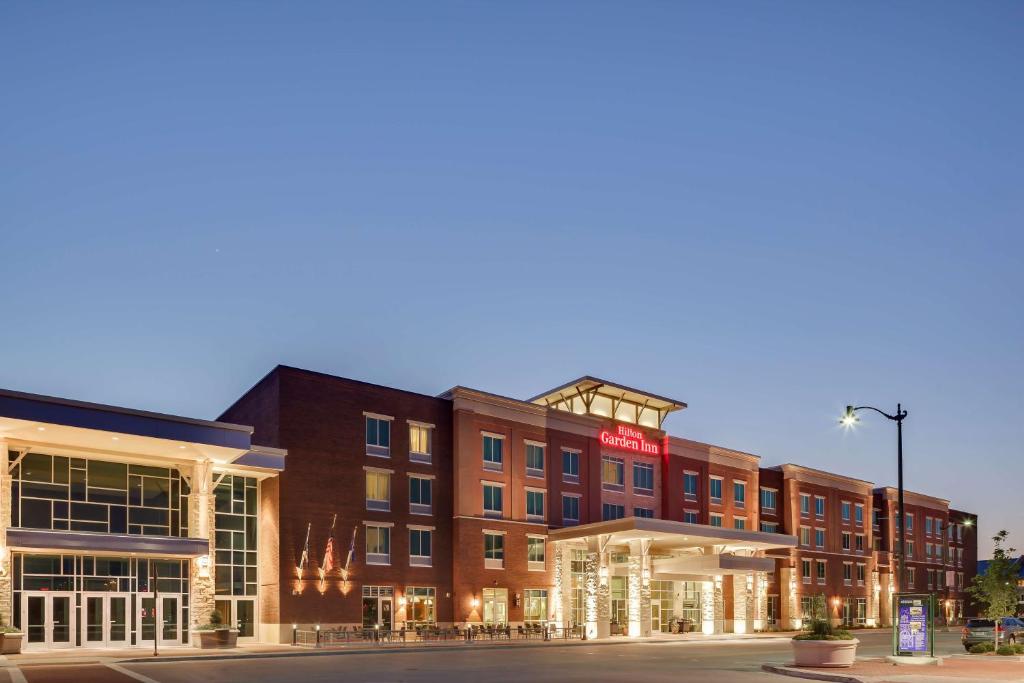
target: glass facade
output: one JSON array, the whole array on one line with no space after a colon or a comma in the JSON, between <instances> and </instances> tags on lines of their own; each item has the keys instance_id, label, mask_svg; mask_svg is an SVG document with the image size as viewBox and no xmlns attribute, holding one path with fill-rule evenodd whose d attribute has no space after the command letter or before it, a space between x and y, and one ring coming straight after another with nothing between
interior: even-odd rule
<instances>
[{"instance_id":1,"label":"glass facade","mask_svg":"<svg viewBox=\"0 0 1024 683\"><path fill-rule=\"evenodd\" d=\"M232 475L225 475L215 489L215 537L216 557L215 582L217 595L255 596L257 592L258 486L255 478Z\"/></svg>"}]
</instances>

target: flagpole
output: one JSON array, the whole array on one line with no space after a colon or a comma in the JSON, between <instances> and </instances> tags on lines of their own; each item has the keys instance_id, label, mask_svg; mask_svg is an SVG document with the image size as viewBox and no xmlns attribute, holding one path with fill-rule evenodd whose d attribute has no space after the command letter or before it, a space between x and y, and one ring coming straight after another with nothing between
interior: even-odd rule
<instances>
[{"instance_id":1,"label":"flagpole","mask_svg":"<svg viewBox=\"0 0 1024 683\"><path fill-rule=\"evenodd\" d=\"M321 564L319 572L320 572L320 592L323 593L326 580L326 572L325 567L328 561L328 557L333 551L333 532L336 522L337 515L336 512L333 516L327 544L325 551L324 561Z\"/></svg>"},{"instance_id":2,"label":"flagpole","mask_svg":"<svg viewBox=\"0 0 1024 683\"><path fill-rule=\"evenodd\" d=\"M300 559L300 563L298 569L298 577L301 581L305 565L308 561L309 539L311 527L311 522L307 522L307 532L303 550Z\"/></svg>"}]
</instances>

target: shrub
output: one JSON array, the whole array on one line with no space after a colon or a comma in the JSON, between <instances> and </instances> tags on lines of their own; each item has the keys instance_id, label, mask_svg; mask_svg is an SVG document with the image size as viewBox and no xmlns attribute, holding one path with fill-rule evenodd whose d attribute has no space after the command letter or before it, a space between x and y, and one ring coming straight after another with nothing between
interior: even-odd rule
<instances>
[{"instance_id":1,"label":"shrub","mask_svg":"<svg viewBox=\"0 0 1024 683\"><path fill-rule=\"evenodd\" d=\"M1024 645L1012 644L1005 644L1000 646L996 652L999 655L1006 656L1019 655L1024 654Z\"/></svg>"},{"instance_id":2,"label":"shrub","mask_svg":"<svg viewBox=\"0 0 1024 683\"><path fill-rule=\"evenodd\" d=\"M828 616L827 605L824 596L820 594L812 597L811 614L806 624L806 632L795 636L793 640L824 640L828 641L847 640L853 640L853 635L848 631L834 628Z\"/></svg>"},{"instance_id":3,"label":"shrub","mask_svg":"<svg viewBox=\"0 0 1024 683\"><path fill-rule=\"evenodd\" d=\"M969 652L972 654L982 654L989 653L994 651L994 644L991 642L980 642L970 647Z\"/></svg>"}]
</instances>

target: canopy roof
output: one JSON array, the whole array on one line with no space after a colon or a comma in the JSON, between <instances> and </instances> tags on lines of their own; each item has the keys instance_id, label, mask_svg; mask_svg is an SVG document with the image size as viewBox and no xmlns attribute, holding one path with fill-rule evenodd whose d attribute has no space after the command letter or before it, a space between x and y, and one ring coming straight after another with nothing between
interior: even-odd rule
<instances>
[{"instance_id":1,"label":"canopy roof","mask_svg":"<svg viewBox=\"0 0 1024 683\"><path fill-rule=\"evenodd\" d=\"M596 377L585 376L528 399L533 403L573 413L596 415L636 424L660 428L668 413L688 407L685 402L643 391Z\"/></svg>"}]
</instances>

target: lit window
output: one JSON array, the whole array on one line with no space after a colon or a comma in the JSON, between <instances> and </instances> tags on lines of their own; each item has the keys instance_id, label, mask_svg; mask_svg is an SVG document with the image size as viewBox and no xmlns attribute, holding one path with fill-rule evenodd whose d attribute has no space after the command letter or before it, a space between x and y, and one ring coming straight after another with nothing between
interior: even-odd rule
<instances>
[{"instance_id":1,"label":"lit window","mask_svg":"<svg viewBox=\"0 0 1024 683\"><path fill-rule=\"evenodd\" d=\"M371 510L387 511L390 510L390 473L382 471L371 470L367 470L365 474L366 484L366 509Z\"/></svg>"},{"instance_id":2,"label":"lit window","mask_svg":"<svg viewBox=\"0 0 1024 683\"><path fill-rule=\"evenodd\" d=\"M496 470L501 470L503 466L503 437L495 435L484 434L482 439L483 457L483 465L485 469Z\"/></svg>"},{"instance_id":3,"label":"lit window","mask_svg":"<svg viewBox=\"0 0 1024 683\"><path fill-rule=\"evenodd\" d=\"M416 423L410 423L410 460L416 462L431 463L431 428L427 425Z\"/></svg>"},{"instance_id":4,"label":"lit window","mask_svg":"<svg viewBox=\"0 0 1024 683\"><path fill-rule=\"evenodd\" d=\"M366 416L365 420L366 430L366 454L379 457L390 457L390 419L379 417Z\"/></svg>"},{"instance_id":5,"label":"lit window","mask_svg":"<svg viewBox=\"0 0 1024 683\"><path fill-rule=\"evenodd\" d=\"M624 488L624 460L610 456L602 456L602 485L604 489L621 490Z\"/></svg>"}]
</instances>

